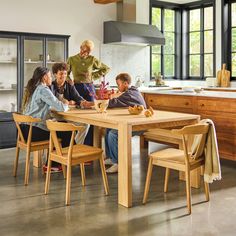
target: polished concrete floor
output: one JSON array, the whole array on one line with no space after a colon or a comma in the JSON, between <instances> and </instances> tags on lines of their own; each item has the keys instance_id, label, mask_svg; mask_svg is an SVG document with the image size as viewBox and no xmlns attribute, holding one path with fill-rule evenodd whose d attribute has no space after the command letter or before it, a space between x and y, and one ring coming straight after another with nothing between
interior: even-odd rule
<instances>
[{"instance_id":1,"label":"polished concrete floor","mask_svg":"<svg viewBox=\"0 0 236 236\"><path fill-rule=\"evenodd\" d=\"M211 202L205 202L203 186L199 189L192 189L192 197L193 207L191 216L187 215L185 189L185 184L179 180L176 172L171 173L169 191L166 195L163 191L164 171L160 168L154 168L148 203L142 206L142 199L147 167L147 160L145 152L140 154L138 148L138 138L133 138L133 208L127 209L117 204L117 175L108 175L110 195L105 197L98 163L86 167L87 185L84 189L81 185L80 172L78 166L73 169L71 196L71 206L66 207L64 203L65 197L65 182L61 173L52 174L50 190L48 197L43 194L45 177L40 169L31 167L29 186L25 187L23 183L24 175L24 151L20 157L18 178L12 177L13 162L16 149L8 149L0 150L0 236L23 235L94 235L98 236L113 235L186 235L215 235L235 235L236 231L236 164L232 162L222 162L222 181L217 181L210 185L211 195ZM161 147L151 143L151 151Z\"/></svg>"}]
</instances>

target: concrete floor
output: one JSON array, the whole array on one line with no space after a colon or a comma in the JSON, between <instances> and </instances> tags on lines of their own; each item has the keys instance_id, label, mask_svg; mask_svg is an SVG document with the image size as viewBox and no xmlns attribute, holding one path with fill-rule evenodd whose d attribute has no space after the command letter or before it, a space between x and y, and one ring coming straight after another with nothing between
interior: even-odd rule
<instances>
[{"instance_id":1,"label":"concrete floor","mask_svg":"<svg viewBox=\"0 0 236 236\"><path fill-rule=\"evenodd\" d=\"M98 163L86 167L87 185L84 189L81 185L80 172L78 166L73 169L71 196L71 206L64 207L65 193L65 183L62 174L52 174L50 190L48 197L43 194L45 177L42 173L41 169L31 168L29 186L25 187L23 183L24 175L24 164L25 152L21 153L17 178L12 177L13 162L15 153L15 149L0 150L0 200L1 204L0 215L0 236L23 235L92 235L101 236L110 235L182 235L235 235L236 229L236 164L231 162L222 162L222 181L217 181L210 185L211 195L211 202L205 202L203 186L199 189L192 189L192 197L193 207L191 216L187 215L185 189L185 184L179 180L176 172L171 173L169 191L166 195L163 191L164 170L160 168L154 168L148 203L142 206L142 199L147 167L147 160L144 154L140 155L138 148L138 138L133 138L133 193L134 207L130 209L117 205L117 175L109 175L110 195L105 197ZM161 147L151 143L151 151Z\"/></svg>"}]
</instances>

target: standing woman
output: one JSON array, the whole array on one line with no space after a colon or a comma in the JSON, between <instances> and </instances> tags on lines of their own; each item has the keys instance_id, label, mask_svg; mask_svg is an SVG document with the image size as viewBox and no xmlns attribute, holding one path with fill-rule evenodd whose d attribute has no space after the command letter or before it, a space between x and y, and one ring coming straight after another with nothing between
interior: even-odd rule
<instances>
[{"instance_id":1,"label":"standing woman","mask_svg":"<svg viewBox=\"0 0 236 236\"><path fill-rule=\"evenodd\" d=\"M90 40L85 40L80 47L80 51L78 54L68 58L67 65L68 63L68 79L70 79L69 75L72 72L74 80L74 84L76 89L83 98L88 101L93 101L94 99L95 90L94 86L92 82L97 79L107 74L110 68L104 64L93 56L90 55L90 54L94 47L94 43ZM93 145L93 130L91 126L87 135L84 143L88 145Z\"/></svg>"},{"instance_id":2,"label":"standing woman","mask_svg":"<svg viewBox=\"0 0 236 236\"><path fill-rule=\"evenodd\" d=\"M48 68L42 67L37 67L34 72L32 78L29 80L25 90L22 107L23 109L23 114L31 116L35 118L39 118L43 121L37 123L33 123L32 132L32 141L40 141L49 140L50 134L49 130L47 128L46 124L46 120L50 118L50 110L53 109L57 111L67 111L69 102L65 98L62 103L55 97L51 91L48 86L52 84L51 74ZM66 147L69 146L71 134L71 132L57 132L59 138L61 138L62 147ZM21 124L21 127L24 138L27 140L29 129L29 125L25 124ZM57 168L55 165L55 171Z\"/></svg>"}]
</instances>

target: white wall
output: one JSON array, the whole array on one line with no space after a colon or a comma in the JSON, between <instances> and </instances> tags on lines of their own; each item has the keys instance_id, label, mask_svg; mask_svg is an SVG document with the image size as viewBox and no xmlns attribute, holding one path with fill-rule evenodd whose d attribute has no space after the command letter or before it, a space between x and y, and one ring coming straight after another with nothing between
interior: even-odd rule
<instances>
[{"instance_id":1,"label":"white wall","mask_svg":"<svg viewBox=\"0 0 236 236\"><path fill-rule=\"evenodd\" d=\"M85 39L90 39L94 41L95 47L93 54L99 58L100 45L103 37L103 21L116 19L116 4L111 4L103 5L94 3L93 0L43 0L39 1L33 0L0 0L0 30L42 33L71 35L69 42L69 54L71 55L76 54L79 50L80 43Z\"/></svg>"},{"instance_id":2,"label":"white wall","mask_svg":"<svg viewBox=\"0 0 236 236\"><path fill-rule=\"evenodd\" d=\"M136 84L137 76L141 76L143 81L145 78L145 82L146 86L149 82L150 70L150 52L149 47L145 47L137 46L109 45L103 44L101 47L101 58L104 63L110 66L111 69L109 73L107 74L106 79L109 81L110 85L116 85L115 79L116 75L122 72L125 72L130 74L132 78L132 84Z\"/></svg>"}]
</instances>

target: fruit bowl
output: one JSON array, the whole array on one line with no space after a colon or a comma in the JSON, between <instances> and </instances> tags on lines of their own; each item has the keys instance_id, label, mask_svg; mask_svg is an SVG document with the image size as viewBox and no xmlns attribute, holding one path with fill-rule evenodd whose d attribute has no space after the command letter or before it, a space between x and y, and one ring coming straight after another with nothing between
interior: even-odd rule
<instances>
[{"instance_id":1,"label":"fruit bowl","mask_svg":"<svg viewBox=\"0 0 236 236\"><path fill-rule=\"evenodd\" d=\"M128 110L130 114L134 115L138 115L142 113L144 109L143 105L134 105L136 106L131 107L133 106L129 106Z\"/></svg>"}]
</instances>

